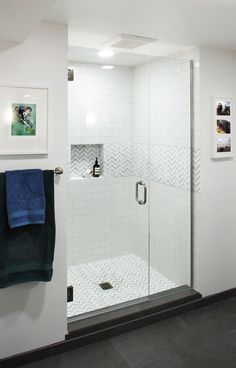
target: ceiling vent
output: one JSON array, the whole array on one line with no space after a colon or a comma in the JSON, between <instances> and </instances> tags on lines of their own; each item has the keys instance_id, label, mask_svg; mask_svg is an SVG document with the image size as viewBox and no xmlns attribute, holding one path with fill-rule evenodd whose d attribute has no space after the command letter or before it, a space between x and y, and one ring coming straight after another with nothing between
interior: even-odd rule
<instances>
[{"instance_id":1,"label":"ceiling vent","mask_svg":"<svg viewBox=\"0 0 236 368\"><path fill-rule=\"evenodd\" d=\"M132 35L125 34L121 34L104 43L103 45L109 47L119 48L128 49L132 49L136 48L145 44L152 43L157 41L157 39Z\"/></svg>"}]
</instances>

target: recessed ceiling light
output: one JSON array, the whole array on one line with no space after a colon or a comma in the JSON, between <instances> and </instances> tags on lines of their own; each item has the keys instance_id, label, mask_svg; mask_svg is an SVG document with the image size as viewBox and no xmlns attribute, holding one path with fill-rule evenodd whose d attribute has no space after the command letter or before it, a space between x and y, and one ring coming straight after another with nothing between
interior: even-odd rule
<instances>
[{"instance_id":1,"label":"recessed ceiling light","mask_svg":"<svg viewBox=\"0 0 236 368\"><path fill-rule=\"evenodd\" d=\"M112 65L103 65L101 68L105 70L110 70L116 68Z\"/></svg>"},{"instance_id":2,"label":"recessed ceiling light","mask_svg":"<svg viewBox=\"0 0 236 368\"><path fill-rule=\"evenodd\" d=\"M114 52L110 49L102 49L104 50L100 50L97 54L99 54L97 55L104 58L108 58L113 56L114 54Z\"/></svg>"}]
</instances>

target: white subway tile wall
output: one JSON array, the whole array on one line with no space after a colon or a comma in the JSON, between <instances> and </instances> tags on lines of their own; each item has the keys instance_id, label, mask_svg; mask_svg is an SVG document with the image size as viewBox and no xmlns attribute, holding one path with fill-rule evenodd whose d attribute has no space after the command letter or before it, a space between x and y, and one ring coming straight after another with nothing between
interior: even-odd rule
<instances>
[{"instance_id":1,"label":"white subway tile wall","mask_svg":"<svg viewBox=\"0 0 236 368\"><path fill-rule=\"evenodd\" d=\"M68 265L74 265L128 254L132 253L132 243L133 239L132 228L132 221L134 209L134 189L131 177L121 177L119 178L94 178L69 180L68 193Z\"/></svg>"},{"instance_id":2,"label":"white subway tile wall","mask_svg":"<svg viewBox=\"0 0 236 368\"><path fill-rule=\"evenodd\" d=\"M75 144L122 143L129 143L132 134L133 92L133 69L130 67L117 67L112 70L102 70L100 65L90 64L72 64L75 72L74 82L69 83L68 98L69 120L69 143Z\"/></svg>"},{"instance_id":3,"label":"white subway tile wall","mask_svg":"<svg viewBox=\"0 0 236 368\"><path fill-rule=\"evenodd\" d=\"M150 216L150 259L151 265L178 285L190 283L190 192L191 186L190 155L190 128L190 64L188 60L174 59L158 59L151 62L149 68L149 90L150 100L149 104L150 134L150 162L149 171L150 175L149 194ZM134 225L136 229L134 232L137 236L133 243L137 246L137 254L141 257L147 257L147 252L142 245L141 239L145 238L147 223L142 228L140 225L143 219L137 216ZM147 104L143 104L143 112L139 104L140 100L146 101L146 92L145 88L134 89L135 98L134 107L136 117L145 115L147 108ZM134 69L135 86L145 85L145 69L141 66ZM140 142L143 138L143 132L147 127L147 123L144 119L143 128L135 129L135 141ZM139 235L143 228L144 235Z\"/></svg>"},{"instance_id":4,"label":"white subway tile wall","mask_svg":"<svg viewBox=\"0 0 236 368\"><path fill-rule=\"evenodd\" d=\"M151 143L157 144L163 146L186 147L190 147L190 65L188 61L174 58L172 59L164 59L151 62L150 67L150 84L149 88L150 94L150 135Z\"/></svg>"},{"instance_id":5,"label":"white subway tile wall","mask_svg":"<svg viewBox=\"0 0 236 368\"><path fill-rule=\"evenodd\" d=\"M150 188L151 197L150 218L150 244L151 253L150 257L151 265L156 268L170 279L175 281L177 285L189 284L190 272L190 196L189 192L181 189L166 185L151 183Z\"/></svg>"},{"instance_id":6,"label":"white subway tile wall","mask_svg":"<svg viewBox=\"0 0 236 368\"><path fill-rule=\"evenodd\" d=\"M69 143L77 145L73 150L78 153L72 157L76 160L71 161L70 178L78 178L81 174L81 170L74 170L79 165L79 144L83 145L84 161L92 166L92 156L96 152L91 152L85 157L92 145L102 144L103 166L102 174L106 178L101 178L74 180L69 180L68 195L69 208L68 251L68 258L69 266L128 254L132 252L132 217L134 201L134 191L131 185L131 177L125 178L124 175L131 176L127 170L130 164L128 155L133 122L132 118L133 110L133 69L128 67L118 67L113 70L103 71L99 65L85 64L75 64L75 81L69 84ZM112 176L121 176L113 180ZM110 154L112 148L113 155Z\"/></svg>"},{"instance_id":7,"label":"white subway tile wall","mask_svg":"<svg viewBox=\"0 0 236 368\"><path fill-rule=\"evenodd\" d=\"M149 144L149 116L150 112L149 99L149 68L148 63L135 67L133 70L133 127L131 136L131 140L136 143Z\"/></svg>"}]
</instances>

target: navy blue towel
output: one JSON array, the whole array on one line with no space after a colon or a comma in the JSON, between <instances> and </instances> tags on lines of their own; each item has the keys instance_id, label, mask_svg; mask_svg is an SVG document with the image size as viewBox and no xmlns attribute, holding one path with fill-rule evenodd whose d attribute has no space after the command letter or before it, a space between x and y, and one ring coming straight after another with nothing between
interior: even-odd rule
<instances>
[{"instance_id":1,"label":"navy blue towel","mask_svg":"<svg viewBox=\"0 0 236 368\"><path fill-rule=\"evenodd\" d=\"M6 171L6 195L7 209L9 228L15 228L30 224L44 224L45 220L45 196L43 175L41 169L29 169L25 170Z\"/></svg>"},{"instance_id":2,"label":"navy blue towel","mask_svg":"<svg viewBox=\"0 0 236 368\"><path fill-rule=\"evenodd\" d=\"M36 281L47 282L51 280L53 273L53 265L55 242L55 222L54 199L54 170L47 170L43 172L46 208L45 215L45 223L40 225L36 224L28 225L12 229L8 226L8 221L6 201L6 177L5 173L0 173L0 289L21 283Z\"/></svg>"}]
</instances>

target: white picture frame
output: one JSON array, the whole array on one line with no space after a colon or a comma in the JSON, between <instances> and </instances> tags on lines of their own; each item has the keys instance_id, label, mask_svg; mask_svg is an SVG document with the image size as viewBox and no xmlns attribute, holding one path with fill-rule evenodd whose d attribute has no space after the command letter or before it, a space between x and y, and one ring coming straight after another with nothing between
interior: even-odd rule
<instances>
[{"instance_id":1,"label":"white picture frame","mask_svg":"<svg viewBox=\"0 0 236 368\"><path fill-rule=\"evenodd\" d=\"M231 98L213 98L213 107L212 130L211 155L211 158L216 159L233 157L233 102Z\"/></svg>"},{"instance_id":2,"label":"white picture frame","mask_svg":"<svg viewBox=\"0 0 236 368\"><path fill-rule=\"evenodd\" d=\"M8 86L0 86L0 155L40 155L48 153L48 88Z\"/></svg>"}]
</instances>

